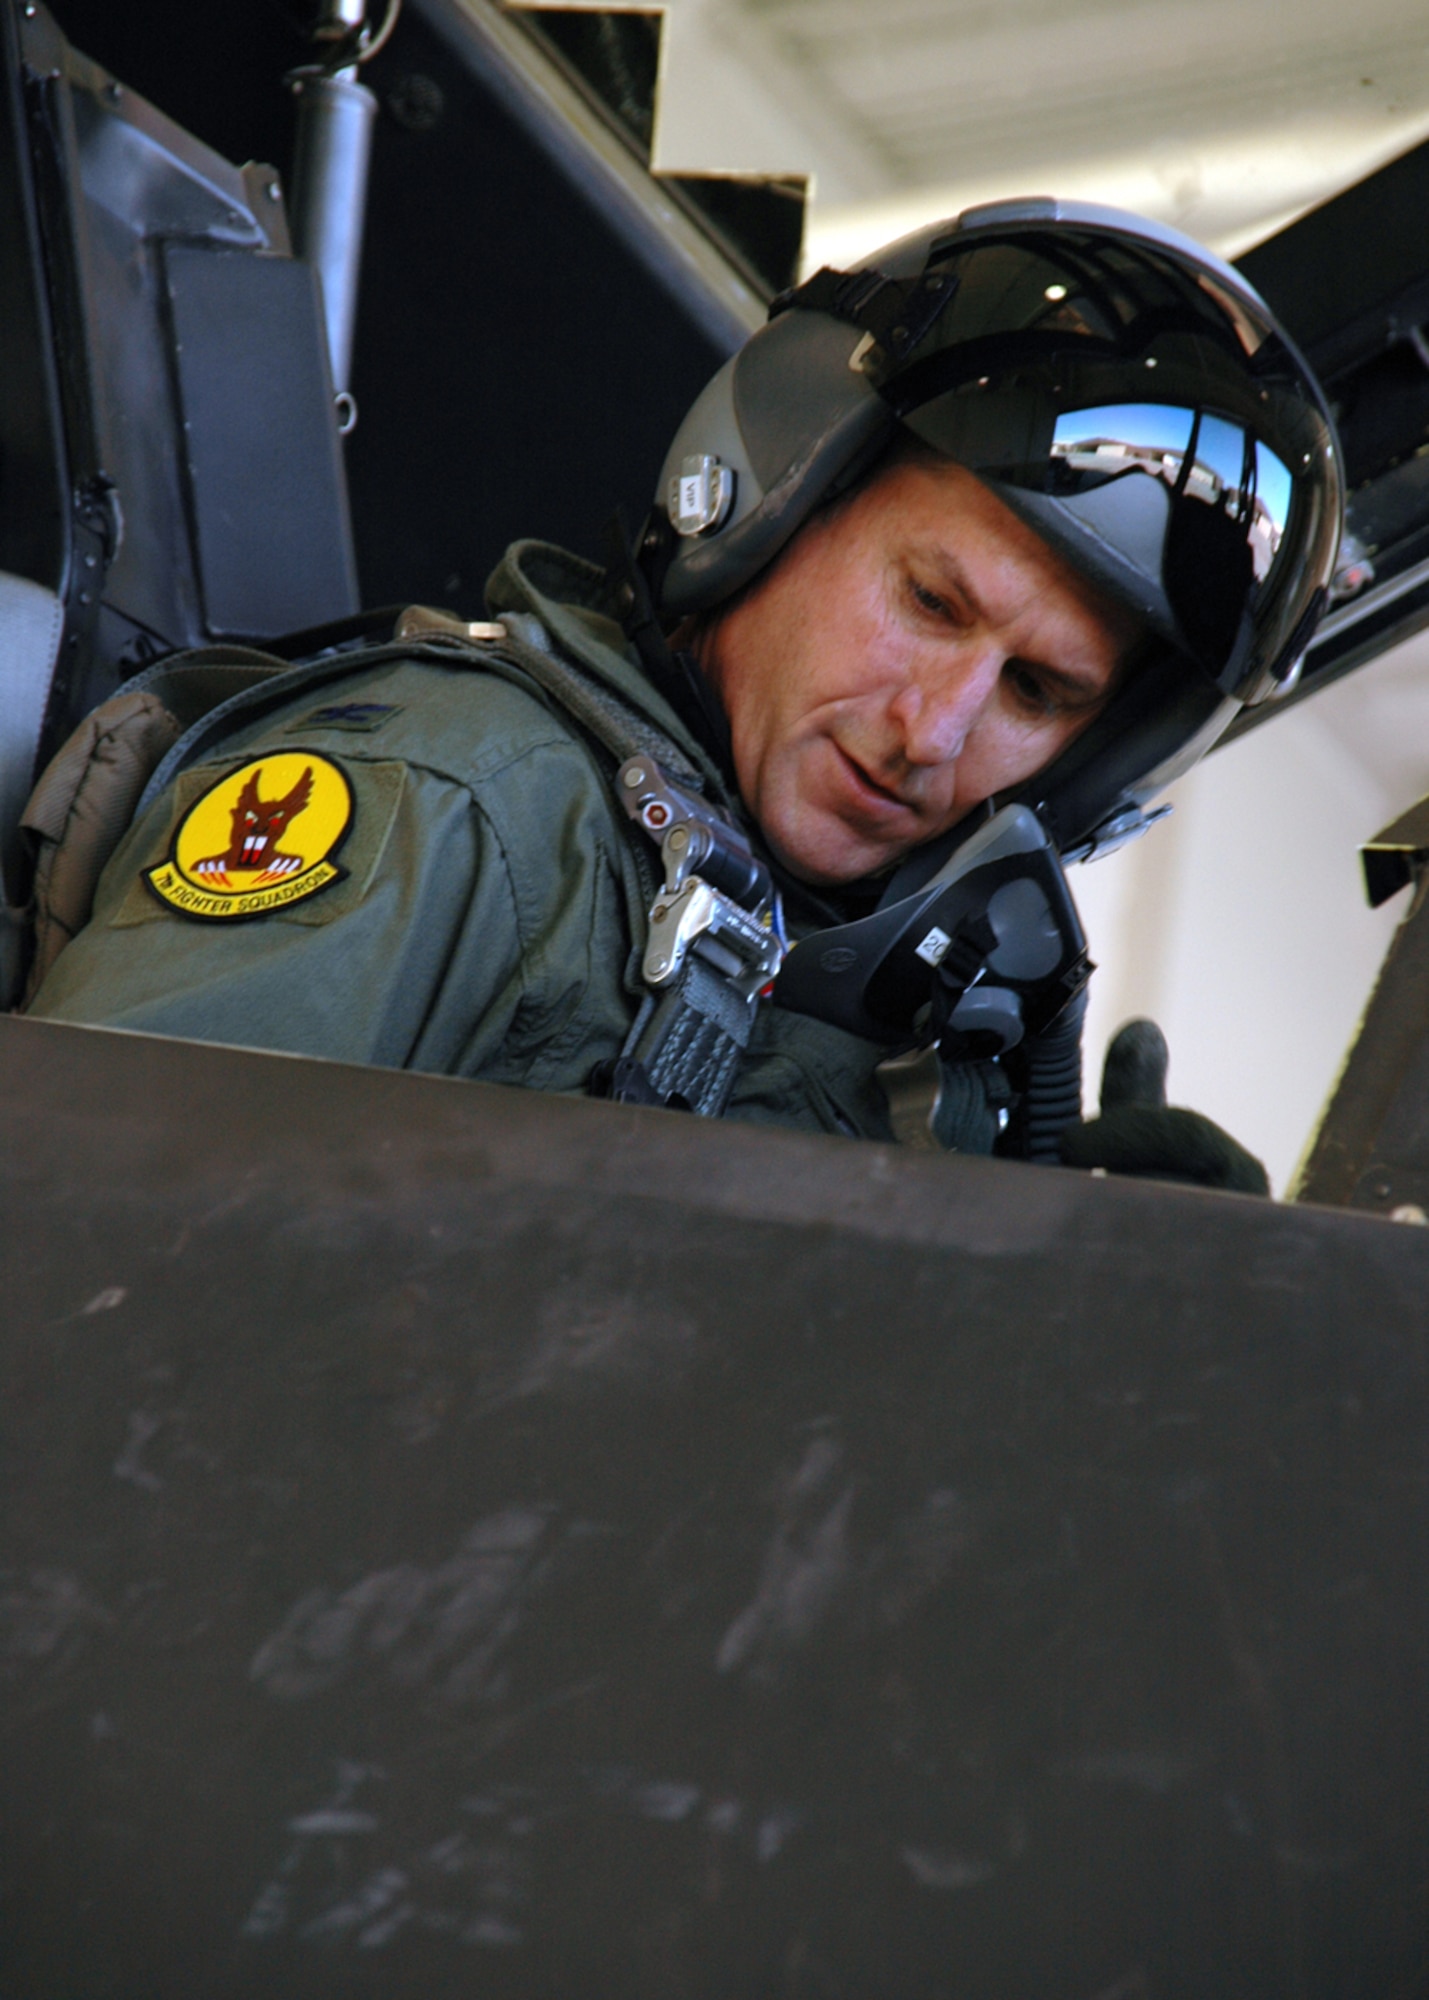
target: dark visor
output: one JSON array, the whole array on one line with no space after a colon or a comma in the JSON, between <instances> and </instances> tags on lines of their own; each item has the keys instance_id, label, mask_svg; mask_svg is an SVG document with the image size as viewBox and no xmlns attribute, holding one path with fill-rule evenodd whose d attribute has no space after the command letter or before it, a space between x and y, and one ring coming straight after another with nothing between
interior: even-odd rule
<instances>
[{"instance_id":1,"label":"dark visor","mask_svg":"<svg viewBox=\"0 0 1429 2000\"><path fill-rule=\"evenodd\" d=\"M929 259L945 298L900 363L872 360L874 384L901 422L920 439L974 472L1060 553L1199 666L1227 693L1254 700L1288 670L1338 530L1338 488L1327 472L1332 436L1297 359L1269 323L1256 324L1248 304L1232 314L1220 293L1146 246L988 241L959 252L956 233Z\"/></svg>"},{"instance_id":2,"label":"dark visor","mask_svg":"<svg viewBox=\"0 0 1429 2000\"><path fill-rule=\"evenodd\" d=\"M1138 474L1161 481L1169 489L1221 512L1244 527L1256 581L1265 580L1286 530L1291 500L1291 472L1269 446L1226 418L1167 404L1111 404L1058 416L1051 443L1048 489L1065 495L1091 491Z\"/></svg>"}]
</instances>

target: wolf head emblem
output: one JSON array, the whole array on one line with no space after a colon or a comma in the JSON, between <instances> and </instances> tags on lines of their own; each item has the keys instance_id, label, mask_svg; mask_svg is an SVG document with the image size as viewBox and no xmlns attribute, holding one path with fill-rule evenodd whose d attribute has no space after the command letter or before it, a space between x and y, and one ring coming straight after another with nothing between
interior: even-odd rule
<instances>
[{"instance_id":1,"label":"wolf head emblem","mask_svg":"<svg viewBox=\"0 0 1429 2000\"><path fill-rule=\"evenodd\" d=\"M228 848L222 853L204 858L194 865L194 873L227 884L232 872L252 872L259 881L274 880L304 867L303 856L281 852L277 844L288 826L304 811L313 793L313 772L309 766L285 796L273 801L260 797L262 766L254 770L243 786L231 814L231 833Z\"/></svg>"}]
</instances>

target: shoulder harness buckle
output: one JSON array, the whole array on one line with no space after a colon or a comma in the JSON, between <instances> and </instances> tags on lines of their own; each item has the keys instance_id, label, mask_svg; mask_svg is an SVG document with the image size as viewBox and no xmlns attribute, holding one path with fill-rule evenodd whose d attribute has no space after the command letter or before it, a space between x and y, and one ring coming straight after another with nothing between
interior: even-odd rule
<instances>
[{"instance_id":1,"label":"shoulder harness buckle","mask_svg":"<svg viewBox=\"0 0 1429 2000\"><path fill-rule=\"evenodd\" d=\"M757 1004L776 976L787 948L778 893L743 833L725 814L670 777L655 759L643 754L625 759L617 772L616 789L625 812L659 848L666 877L651 906L642 973L649 992L612 1076L600 1081L605 1093L624 1101L686 1108L708 1117L722 1113L750 1036Z\"/></svg>"},{"instance_id":2,"label":"shoulder harness buckle","mask_svg":"<svg viewBox=\"0 0 1429 2000\"><path fill-rule=\"evenodd\" d=\"M625 760L616 777L625 813L640 825L659 848L666 878L652 905L642 971L647 985L658 992L677 982L692 948L719 972L744 1002L752 1004L778 971L786 951L779 900L766 869L754 856L748 840L724 814L673 781L652 758L639 756Z\"/></svg>"}]
</instances>

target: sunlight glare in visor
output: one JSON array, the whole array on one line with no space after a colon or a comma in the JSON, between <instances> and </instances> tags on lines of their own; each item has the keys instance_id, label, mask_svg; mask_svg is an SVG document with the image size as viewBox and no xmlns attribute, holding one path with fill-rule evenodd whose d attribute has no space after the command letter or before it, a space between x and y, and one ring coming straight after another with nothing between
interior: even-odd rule
<instances>
[{"instance_id":1,"label":"sunlight glare in visor","mask_svg":"<svg viewBox=\"0 0 1429 2000\"><path fill-rule=\"evenodd\" d=\"M1291 477L1286 465L1258 439L1251 454L1246 452L1247 434L1241 426L1221 417L1195 411L1175 405L1117 404L1066 413L1056 420L1051 454L1065 475L1078 475L1077 486L1096 485L1137 472L1149 474L1192 497L1248 522L1248 536L1256 580L1264 580L1283 537L1290 507ZM1194 430L1197 441L1189 471L1185 460Z\"/></svg>"}]
</instances>

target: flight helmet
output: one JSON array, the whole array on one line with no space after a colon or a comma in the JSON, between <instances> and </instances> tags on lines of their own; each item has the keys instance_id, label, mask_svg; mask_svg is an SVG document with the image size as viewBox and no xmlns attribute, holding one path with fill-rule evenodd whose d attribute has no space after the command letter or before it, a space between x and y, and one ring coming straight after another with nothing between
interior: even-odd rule
<instances>
[{"instance_id":1,"label":"flight helmet","mask_svg":"<svg viewBox=\"0 0 1429 2000\"><path fill-rule=\"evenodd\" d=\"M713 378L686 416L669 450L639 555L657 608L668 623L719 606L758 576L820 505L851 487L906 433L970 470L1079 572L1135 613L1149 636L1142 660L1094 724L1037 777L1002 798L1033 804L1068 857L1096 851L1144 825L1144 805L1213 743L1241 709L1291 687L1327 600L1341 526L1343 479L1333 423L1318 383L1262 299L1235 269L1174 229L1112 208L1035 198L982 206L904 237L847 273L825 269L773 302L769 320Z\"/></svg>"}]
</instances>

